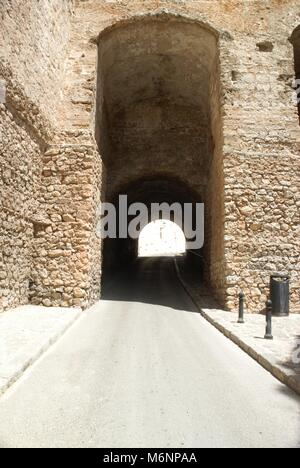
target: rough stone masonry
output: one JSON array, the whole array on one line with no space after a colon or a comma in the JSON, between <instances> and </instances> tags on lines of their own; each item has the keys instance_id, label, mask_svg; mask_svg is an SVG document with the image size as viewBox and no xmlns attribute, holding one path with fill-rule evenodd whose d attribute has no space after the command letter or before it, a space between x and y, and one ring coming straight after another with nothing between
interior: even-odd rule
<instances>
[{"instance_id":1,"label":"rough stone masonry","mask_svg":"<svg viewBox=\"0 0 300 468\"><path fill-rule=\"evenodd\" d=\"M121 193L127 193L133 200L150 202L157 197L183 202L188 197L204 202L206 207L206 229L203 253L205 280L223 307L234 309L240 288L246 292L248 310L256 312L263 308L267 293L270 273L279 272L291 274L291 299L293 311L299 312L300 261L299 216L300 199L299 184L299 153L300 133L298 112L293 84L300 76L300 12L298 0L235 1L231 0L39 0L2 0L0 6L0 301L1 310L28 303L50 306L87 306L100 298L103 255L116 268L116 254L105 250L115 247L101 242L96 232L100 202L113 200Z\"/></svg>"}]
</instances>

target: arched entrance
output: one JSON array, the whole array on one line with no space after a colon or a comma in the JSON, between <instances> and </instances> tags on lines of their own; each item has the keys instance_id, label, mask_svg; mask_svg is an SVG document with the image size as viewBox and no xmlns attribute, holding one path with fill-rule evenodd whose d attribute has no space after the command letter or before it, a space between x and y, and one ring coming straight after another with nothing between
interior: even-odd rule
<instances>
[{"instance_id":1,"label":"arched entrance","mask_svg":"<svg viewBox=\"0 0 300 468\"><path fill-rule=\"evenodd\" d=\"M163 14L157 16L141 18L122 23L102 33L99 39L98 84L96 119L96 137L105 168L105 183L103 189L103 201L115 203L120 194L128 195L129 201L144 202L149 206L153 202L184 203L205 202L205 243L202 254L205 277L220 297L223 286L224 260L223 231L224 227L223 204L222 131L221 127L218 42L217 33L201 24L184 18ZM137 243L121 239L108 240L104 242L103 255L103 277L105 282L106 275L137 256Z\"/></svg>"}]
</instances>

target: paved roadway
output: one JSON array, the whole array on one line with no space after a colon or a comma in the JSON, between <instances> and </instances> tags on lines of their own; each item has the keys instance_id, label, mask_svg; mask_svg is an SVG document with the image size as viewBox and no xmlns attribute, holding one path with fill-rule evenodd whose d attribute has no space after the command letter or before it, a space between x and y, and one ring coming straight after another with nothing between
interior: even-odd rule
<instances>
[{"instance_id":1,"label":"paved roadway","mask_svg":"<svg viewBox=\"0 0 300 468\"><path fill-rule=\"evenodd\" d=\"M119 277L114 289L117 293L106 293L107 300L98 304L79 319L60 341L49 350L0 401L0 447L163 447L300 447L300 399L275 379L197 314L193 304L177 280L172 259L140 259L135 268Z\"/></svg>"}]
</instances>

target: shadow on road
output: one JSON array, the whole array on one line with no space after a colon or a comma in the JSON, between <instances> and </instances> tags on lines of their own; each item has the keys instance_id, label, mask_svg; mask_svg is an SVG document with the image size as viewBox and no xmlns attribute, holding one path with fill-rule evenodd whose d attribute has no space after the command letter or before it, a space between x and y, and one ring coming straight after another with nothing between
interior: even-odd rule
<instances>
[{"instance_id":1,"label":"shadow on road","mask_svg":"<svg viewBox=\"0 0 300 468\"><path fill-rule=\"evenodd\" d=\"M188 312L199 313L198 309L185 291L178 279L173 257L155 257L147 258L138 258L131 266L118 271L115 275L104 282L102 294L102 299L108 301L135 302L163 306Z\"/></svg>"}]
</instances>

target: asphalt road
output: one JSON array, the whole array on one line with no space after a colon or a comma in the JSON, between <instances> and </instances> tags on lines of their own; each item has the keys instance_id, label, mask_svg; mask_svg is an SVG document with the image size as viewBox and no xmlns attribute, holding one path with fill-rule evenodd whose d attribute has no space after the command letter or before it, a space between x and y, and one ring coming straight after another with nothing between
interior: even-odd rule
<instances>
[{"instance_id":1,"label":"asphalt road","mask_svg":"<svg viewBox=\"0 0 300 468\"><path fill-rule=\"evenodd\" d=\"M177 280L172 259L145 259L139 261L134 269L124 273L106 295L107 299L89 310L24 376L0 401L0 447L142 447L146 448L191 447L300 447L300 399L268 373L203 319Z\"/></svg>"}]
</instances>

